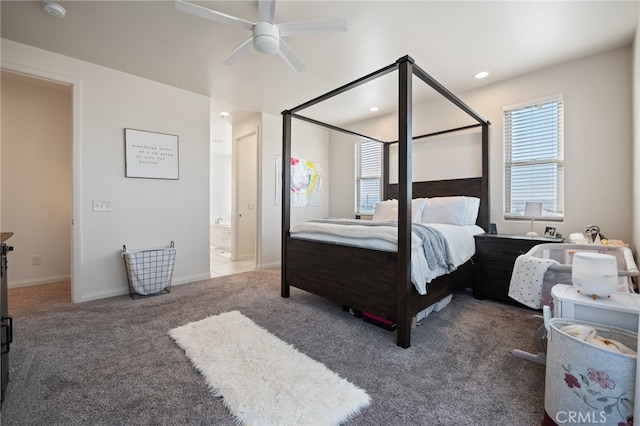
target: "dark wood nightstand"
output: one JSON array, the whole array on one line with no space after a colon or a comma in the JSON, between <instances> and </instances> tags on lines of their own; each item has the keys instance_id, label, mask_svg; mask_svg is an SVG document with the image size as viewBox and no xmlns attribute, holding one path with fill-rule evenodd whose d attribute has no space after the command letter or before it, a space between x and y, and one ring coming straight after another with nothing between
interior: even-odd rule
<instances>
[{"instance_id":1,"label":"dark wood nightstand","mask_svg":"<svg viewBox=\"0 0 640 426\"><path fill-rule=\"evenodd\" d=\"M475 298L482 299L489 297L514 302L508 295L510 281L515 261L518 256L527 252L535 245L547 243L559 243L563 241L558 238L540 236L535 238L524 235L506 234L480 234L475 236L476 251L475 256L475 278L473 290Z\"/></svg>"}]
</instances>

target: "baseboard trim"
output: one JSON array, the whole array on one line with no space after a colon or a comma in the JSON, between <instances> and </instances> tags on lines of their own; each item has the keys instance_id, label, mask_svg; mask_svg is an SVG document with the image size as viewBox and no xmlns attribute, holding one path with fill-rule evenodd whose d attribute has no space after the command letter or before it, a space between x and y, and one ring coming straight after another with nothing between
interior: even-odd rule
<instances>
[{"instance_id":1,"label":"baseboard trim","mask_svg":"<svg viewBox=\"0 0 640 426\"><path fill-rule=\"evenodd\" d=\"M128 288L124 289L117 289L101 292L97 292L86 295L80 296L78 303L81 303L96 300L104 299L112 297L120 296L129 294Z\"/></svg>"},{"instance_id":2,"label":"baseboard trim","mask_svg":"<svg viewBox=\"0 0 640 426\"><path fill-rule=\"evenodd\" d=\"M182 277L178 278L174 278L172 281L172 285L178 285L187 284L199 281L208 280L211 278L210 272L205 274L199 274Z\"/></svg>"},{"instance_id":3,"label":"baseboard trim","mask_svg":"<svg viewBox=\"0 0 640 426\"><path fill-rule=\"evenodd\" d=\"M279 262L275 262L257 265L256 269L263 270L269 269L280 268L281 266L281 262L277 261Z\"/></svg>"},{"instance_id":4,"label":"baseboard trim","mask_svg":"<svg viewBox=\"0 0 640 426\"><path fill-rule=\"evenodd\" d=\"M37 279L9 281L8 286L9 289L49 284L65 281L69 281L71 278L71 274L58 276L35 278Z\"/></svg>"},{"instance_id":5,"label":"baseboard trim","mask_svg":"<svg viewBox=\"0 0 640 426\"><path fill-rule=\"evenodd\" d=\"M109 290L101 292L97 292L86 295L80 297L80 303L89 301L109 298L119 296L126 295L130 294L128 284L126 288ZM209 279L209 274L199 274L198 275L194 275L177 278L172 279L171 286L180 285Z\"/></svg>"}]
</instances>

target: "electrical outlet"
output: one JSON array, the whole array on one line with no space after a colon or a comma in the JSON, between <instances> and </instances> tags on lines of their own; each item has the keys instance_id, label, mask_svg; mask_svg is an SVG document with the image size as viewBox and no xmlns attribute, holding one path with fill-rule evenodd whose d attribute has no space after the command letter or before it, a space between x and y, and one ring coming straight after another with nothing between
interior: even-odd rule
<instances>
[{"instance_id":1,"label":"electrical outlet","mask_svg":"<svg viewBox=\"0 0 640 426\"><path fill-rule=\"evenodd\" d=\"M33 255L32 258L32 265L35 266L40 265L41 263L41 256L39 255Z\"/></svg>"},{"instance_id":2,"label":"electrical outlet","mask_svg":"<svg viewBox=\"0 0 640 426\"><path fill-rule=\"evenodd\" d=\"M95 212L110 212L112 209L110 201L103 201L93 200L92 210Z\"/></svg>"}]
</instances>

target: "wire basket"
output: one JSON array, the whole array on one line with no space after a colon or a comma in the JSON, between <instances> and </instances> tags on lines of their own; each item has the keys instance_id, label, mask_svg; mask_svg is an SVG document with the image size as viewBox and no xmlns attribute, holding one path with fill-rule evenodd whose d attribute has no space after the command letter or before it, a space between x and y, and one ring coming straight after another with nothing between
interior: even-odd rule
<instances>
[{"instance_id":1,"label":"wire basket","mask_svg":"<svg viewBox=\"0 0 640 426\"><path fill-rule=\"evenodd\" d=\"M169 293L171 285L176 253L173 240L171 241L170 246L165 248L150 249L133 251L127 251L125 245L123 245L122 254L127 274L130 295L133 299Z\"/></svg>"}]
</instances>

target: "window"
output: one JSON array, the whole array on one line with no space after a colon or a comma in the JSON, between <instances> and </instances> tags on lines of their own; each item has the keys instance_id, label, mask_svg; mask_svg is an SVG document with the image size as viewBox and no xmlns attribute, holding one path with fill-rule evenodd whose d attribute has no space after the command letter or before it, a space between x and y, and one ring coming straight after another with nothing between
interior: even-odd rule
<instances>
[{"instance_id":1,"label":"window","mask_svg":"<svg viewBox=\"0 0 640 426\"><path fill-rule=\"evenodd\" d=\"M373 214L376 204L381 200L382 154L382 144L378 142L368 141L356 142L356 214Z\"/></svg>"},{"instance_id":2,"label":"window","mask_svg":"<svg viewBox=\"0 0 640 426\"><path fill-rule=\"evenodd\" d=\"M505 219L522 218L526 201L543 202L543 217L547 220L562 220L564 206L563 183L563 100L561 94L551 97L504 108L505 172Z\"/></svg>"}]
</instances>

